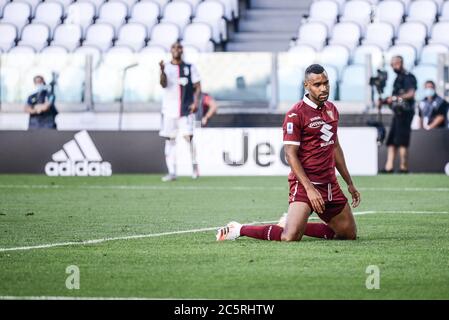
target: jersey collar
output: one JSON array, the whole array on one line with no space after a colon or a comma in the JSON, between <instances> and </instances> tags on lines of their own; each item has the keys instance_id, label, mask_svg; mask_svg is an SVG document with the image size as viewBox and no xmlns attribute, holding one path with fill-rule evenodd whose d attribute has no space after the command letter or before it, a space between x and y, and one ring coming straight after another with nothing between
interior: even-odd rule
<instances>
[{"instance_id":1,"label":"jersey collar","mask_svg":"<svg viewBox=\"0 0 449 320\"><path fill-rule=\"evenodd\" d=\"M303 98L303 100L306 104L315 109L318 109L318 106L312 101L308 98L306 94L305 94Z\"/></svg>"}]
</instances>

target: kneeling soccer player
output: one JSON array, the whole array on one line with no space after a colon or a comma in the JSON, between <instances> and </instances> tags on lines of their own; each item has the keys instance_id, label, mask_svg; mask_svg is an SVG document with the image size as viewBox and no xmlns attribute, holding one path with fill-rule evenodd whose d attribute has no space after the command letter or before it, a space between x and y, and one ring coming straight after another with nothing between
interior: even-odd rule
<instances>
[{"instance_id":1,"label":"kneeling soccer player","mask_svg":"<svg viewBox=\"0 0 449 320\"><path fill-rule=\"evenodd\" d=\"M257 226L247 225L242 225L236 222L231 222L224 227L219 229L216 237L218 241L233 240L241 236L245 236L265 240L288 241L299 241L303 235L320 238L355 240L357 235L355 220L347 199L340 188L335 173L335 167L348 185L348 190L352 197L352 207L357 207L361 200L360 194L356 189L347 168L342 150L337 137L337 130L339 114L335 105L327 100L329 95L329 83L327 73L322 66L315 64L308 67L305 72L304 85L308 92L301 101L292 107L286 114L283 126L284 145L286 157L291 169L288 179L290 187L288 213L281 218L278 224ZM309 217L314 210L325 223L308 223Z\"/></svg>"}]
</instances>

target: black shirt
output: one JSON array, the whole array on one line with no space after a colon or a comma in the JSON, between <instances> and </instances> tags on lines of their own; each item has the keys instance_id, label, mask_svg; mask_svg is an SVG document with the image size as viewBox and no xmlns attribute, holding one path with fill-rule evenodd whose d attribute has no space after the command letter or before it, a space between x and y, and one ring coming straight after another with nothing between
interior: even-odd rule
<instances>
[{"instance_id":1,"label":"black shirt","mask_svg":"<svg viewBox=\"0 0 449 320\"><path fill-rule=\"evenodd\" d=\"M394 82L393 87L393 93L392 93L394 96L401 95L405 93L411 89L417 90L417 81L414 75L411 73L407 71L403 70L402 72L397 75L397 77ZM413 106L415 102L415 98L412 98L407 100L408 103Z\"/></svg>"},{"instance_id":2,"label":"black shirt","mask_svg":"<svg viewBox=\"0 0 449 320\"><path fill-rule=\"evenodd\" d=\"M435 94L431 99L424 98L421 102L419 106L419 113L420 117L423 117L427 119L427 125L430 125L433 121L438 115L442 115L444 118L444 122L439 125L438 128L445 128L447 124L447 113L449 108L448 104L444 99L439 96Z\"/></svg>"},{"instance_id":3,"label":"black shirt","mask_svg":"<svg viewBox=\"0 0 449 320\"><path fill-rule=\"evenodd\" d=\"M37 92L29 96L27 100L27 105L31 106L33 109L35 105L40 104L47 102L49 102L50 106L49 110L46 111L39 114L34 114L30 116L35 117L41 117L52 116L54 117L57 113L54 103L55 101L55 97L52 93L45 89Z\"/></svg>"}]
</instances>

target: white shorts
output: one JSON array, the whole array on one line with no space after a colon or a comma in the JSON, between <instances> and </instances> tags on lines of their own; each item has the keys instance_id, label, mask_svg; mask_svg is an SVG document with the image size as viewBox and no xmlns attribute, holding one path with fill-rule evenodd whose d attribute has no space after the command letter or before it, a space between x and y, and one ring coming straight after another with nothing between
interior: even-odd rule
<instances>
[{"instance_id":1,"label":"white shorts","mask_svg":"<svg viewBox=\"0 0 449 320\"><path fill-rule=\"evenodd\" d=\"M190 114L186 116L178 117L171 117L161 114L161 130L159 131L159 135L166 138L175 139L179 130L180 134L183 136L192 136L193 134L195 123L195 114Z\"/></svg>"}]
</instances>

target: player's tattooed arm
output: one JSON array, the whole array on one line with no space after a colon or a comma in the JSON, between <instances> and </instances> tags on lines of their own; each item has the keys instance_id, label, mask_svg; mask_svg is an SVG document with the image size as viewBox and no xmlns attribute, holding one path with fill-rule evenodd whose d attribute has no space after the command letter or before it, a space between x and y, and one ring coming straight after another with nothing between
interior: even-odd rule
<instances>
[{"instance_id":1,"label":"player's tattooed arm","mask_svg":"<svg viewBox=\"0 0 449 320\"><path fill-rule=\"evenodd\" d=\"M337 137L334 149L335 162L337 170L345 181L348 187L348 190L351 194L352 198L352 202L351 204L353 208L357 207L360 204L361 198L360 194L354 185L352 179L348 170L346 164L343 151L339 143L338 137Z\"/></svg>"},{"instance_id":2,"label":"player's tattooed arm","mask_svg":"<svg viewBox=\"0 0 449 320\"><path fill-rule=\"evenodd\" d=\"M163 88L166 88L167 86L167 77L165 71L165 66L164 61L160 61L160 64L159 62L161 72L160 77L160 83Z\"/></svg>"},{"instance_id":3,"label":"player's tattooed arm","mask_svg":"<svg viewBox=\"0 0 449 320\"><path fill-rule=\"evenodd\" d=\"M323 199L321 195L315 188L307 176L300 161L298 157L298 150L299 146L295 145L285 144L284 148L287 161L298 180L304 187L306 191L308 197L312 205L313 210L318 213L323 213L325 209L325 204Z\"/></svg>"},{"instance_id":4,"label":"player's tattooed arm","mask_svg":"<svg viewBox=\"0 0 449 320\"><path fill-rule=\"evenodd\" d=\"M201 90L201 86L200 82L198 82L193 84L194 90L194 100L191 106L190 105L190 110L193 114L197 110L199 106L198 106L200 98Z\"/></svg>"}]
</instances>

